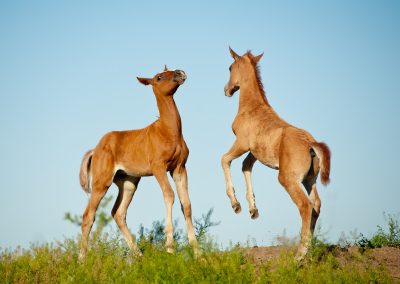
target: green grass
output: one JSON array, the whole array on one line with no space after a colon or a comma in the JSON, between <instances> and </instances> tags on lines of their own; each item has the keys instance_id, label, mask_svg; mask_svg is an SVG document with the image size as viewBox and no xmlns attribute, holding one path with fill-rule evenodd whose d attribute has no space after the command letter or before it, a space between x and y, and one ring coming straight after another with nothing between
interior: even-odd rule
<instances>
[{"instance_id":1,"label":"green grass","mask_svg":"<svg viewBox=\"0 0 400 284\"><path fill-rule=\"evenodd\" d=\"M346 248L329 244L325 241L315 237L307 258L301 263L296 262L292 251L287 251L277 258L260 264L247 255L243 247L235 246L229 249L221 249L206 233L209 227L218 223L210 221L212 210L201 218L196 220L196 230L203 256L195 258L192 250L187 245L182 231L178 230L175 238L177 242L175 254L165 253L163 233L163 222L155 222L150 230L141 227L138 234L138 244L143 253L143 257L135 257L126 246L119 234L115 233L110 235L98 229L93 232L88 255L84 262L78 262L79 238L41 245L33 245L28 249L0 249L0 283L368 283L389 283L393 281L384 265L374 265L369 256L368 247L351 254ZM399 224L393 216L389 215L388 224L388 232L378 225L378 230L368 241L372 243L379 239L379 245L399 246ZM354 242L353 246L360 243Z\"/></svg>"},{"instance_id":2,"label":"green grass","mask_svg":"<svg viewBox=\"0 0 400 284\"><path fill-rule=\"evenodd\" d=\"M345 265L340 265L331 252L327 250L317 258L311 259L300 265L296 263L291 253L284 254L276 260L257 265L237 247L227 250L220 250L210 240L202 244L203 256L196 259L193 254L191 249L184 245L178 246L175 254L167 254L163 248L152 243L143 241L140 245L143 251L143 257L135 258L120 239L116 236L111 237L105 234L93 240L86 260L82 264L78 260L78 254L79 250L78 241L69 239L56 244L34 245L28 249L2 250L0 254L0 283L7 283L353 283L376 282L385 283L390 282L389 274L381 267L375 268L369 265L362 256L357 260L353 260Z\"/></svg>"}]
</instances>

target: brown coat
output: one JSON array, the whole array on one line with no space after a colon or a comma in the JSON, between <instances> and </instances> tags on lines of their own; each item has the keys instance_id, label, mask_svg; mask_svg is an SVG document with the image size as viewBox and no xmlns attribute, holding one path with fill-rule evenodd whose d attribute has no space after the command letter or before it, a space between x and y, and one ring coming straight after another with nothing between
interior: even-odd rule
<instances>
[{"instance_id":1,"label":"brown coat","mask_svg":"<svg viewBox=\"0 0 400 284\"><path fill-rule=\"evenodd\" d=\"M321 171L321 182L325 185L329 183L330 163L330 150L326 144L317 142L307 131L298 128L281 119L269 104L264 92L257 64L263 54L254 57L249 51L240 57L230 48L234 61L230 68L230 78L225 88L225 95L230 97L240 88L239 109L237 115L234 120L232 126L236 139L232 147L222 158L221 162L225 176L227 194L236 213L241 212L241 206L236 198L230 174L230 162L248 151L249 153L243 162L243 172L245 177L247 190L246 196L249 204L250 216L254 219L258 217L258 210L256 206L251 181L251 171L254 164L258 159L263 164L279 171L279 180L299 209L302 221L301 244L298 251L298 258L301 259L306 254L316 222L320 212L321 203L317 193L316 182L319 171ZM303 185L307 192L308 196L303 192Z\"/></svg>"},{"instance_id":2,"label":"brown coat","mask_svg":"<svg viewBox=\"0 0 400 284\"><path fill-rule=\"evenodd\" d=\"M197 252L197 245L192 222L191 204L189 198L187 184L186 162L188 157L189 151L182 134L181 119L173 97L176 91L186 78L186 74L180 70L170 71L166 69L162 72L157 74L152 78L137 78L143 85L152 85L160 115L159 119L145 128L136 130L120 131L113 131L104 135L96 147L85 154L81 165L80 176L80 182L82 187L86 192L90 193L90 176L91 178L92 191L88 205L83 215L82 230L82 239L80 255L81 260L85 257L87 251L88 239L98 205L113 182L119 187L119 194L112 210L112 214L130 248L136 253L141 254L126 224L126 212L142 176L155 176L162 190L167 210L166 225L165 230L167 252L173 252L172 206L174 202L174 193L167 177L167 171L173 177L187 225L189 241Z\"/></svg>"}]
</instances>

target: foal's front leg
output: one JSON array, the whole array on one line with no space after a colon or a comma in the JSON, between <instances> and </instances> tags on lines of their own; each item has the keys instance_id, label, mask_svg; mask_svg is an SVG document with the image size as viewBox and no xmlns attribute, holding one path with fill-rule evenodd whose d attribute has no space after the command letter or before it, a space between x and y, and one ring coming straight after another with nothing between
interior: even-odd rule
<instances>
[{"instance_id":1,"label":"foal's front leg","mask_svg":"<svg viewBox=\"0 0 400 284\"><path fill-rule=\"evenodd\" d=\"M159 183L163 193L164 200L166 207L166 227L165 225L166 244L167 252L172 253L174 252L173 226L172 219L172 208L174 201L174 193L170 184L167 176L165 167L158 167L153 170L153 174Z\"/></svg>"},{"instance_id":2,"label":"foal's front leg","mask_svg":"<svg viewBox=\"0 0 400 284\"><path fill-rule=\"evenodd\" d=\"M187 228L188 240L194 251L195 255L199 255L200 253L198 249L198 244L195 236L192 218L191 202L190 201L188 191L188 185L186 168L184 166L180 166L175 169L172 173L173 179L176 185L176 188L181 205L181 209L185 219Z\"/></svg>"},{"instance_id":3,"label":"foal's front leg","mask_svg":"<svg viewBox=\"0 0 400 284\"><path fill-rule=\"evenodd\" d=\"M227 153L223 156L221 160L221 164L223 169L226 183L226 192L230 200L232 208L233 208L234 212L238 214L239 213L241 212L241 206L237 199L235 195L235 191L233 185L231 177L231 173L230 169L231 161L237 158L243 154L244 153L248 151L249 150L240 145L237 140L236 140L232 146Z\"/></svg>"}]
</instances>

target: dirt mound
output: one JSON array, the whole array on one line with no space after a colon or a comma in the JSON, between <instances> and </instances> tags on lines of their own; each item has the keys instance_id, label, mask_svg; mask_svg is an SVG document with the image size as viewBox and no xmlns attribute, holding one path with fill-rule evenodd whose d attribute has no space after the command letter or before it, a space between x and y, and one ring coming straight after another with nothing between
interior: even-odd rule
<instances>
[{"instance_id":1,"label":"dirt mound","mask_svg":"<svg viewBox=\"0 0 400 284\"><path fill-rule=\"evenodd\" d=\"M383 265L388 271L392 277L396 282L400 280L400 248L386 247L363 250L356 247L350 247L345 249L337 248L332 249L332 253L340 264L344 266L349 263L361 258L363 259L374 267L377 267ZM295 248L291 247L281 246L259 247L255 246L244 250L245 255L251 257L255 264L260 264L269 261L278 260L282 254L291 253L295 253Z\"/></svg>"},{"instance_id":2,"label":"dirt mound","mask_svg":"<svg viewBox=\"0 0 400 284\"><path fill-rule=\"evenodd\" d=\"M393 277L394 279L399 280L400 280L400 248L386 247L381 247L383 248L379 248L373 249L371 255L374 261L375 261L375 265L384 264L385 264L390 273Z\"/></svg>"}]
</instances>

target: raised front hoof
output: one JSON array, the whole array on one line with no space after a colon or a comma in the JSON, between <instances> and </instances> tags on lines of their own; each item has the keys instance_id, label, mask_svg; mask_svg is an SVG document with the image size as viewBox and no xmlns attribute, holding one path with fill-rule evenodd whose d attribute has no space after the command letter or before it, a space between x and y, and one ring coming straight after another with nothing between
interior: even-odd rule
<instances>
[{"instance_id":1,"label":"raised front hoof","mask_svg":"<svg viewBox=\"0 0 400 284\"><path fill-rule=\"evenodd\" d=\"M241 206L239 202L236 202L236 203L232 205L232 207L235 213L238 214L241 212Z\"/></svg>"},{"instance_id":2,"label":"raised front hoof","mask_svg":"<svg viewBox=\"0 0 400 284\"><path fill-rule=\"evenodd\" d=\"M252 209L250 211L250 216L252 220L253 218L253 220L258 218L259 217L259 213L257 208Z\"/></svg>"},{"instance_id":3,"label":"raised front hoof","mask_svg":"<svg viewBox=\"0 0 400 284\"><path fill-rule=\"evenodd\" d=\"M168 252L166 253L173 254L174 253L174 249L170 247L167 247L166 251Z\"/></svg>"}]
</instances>

